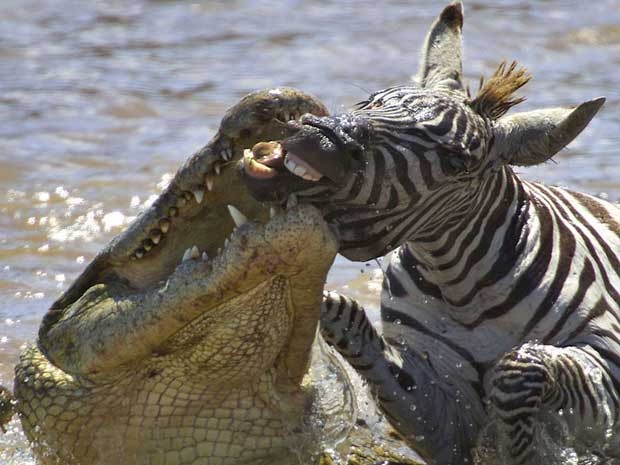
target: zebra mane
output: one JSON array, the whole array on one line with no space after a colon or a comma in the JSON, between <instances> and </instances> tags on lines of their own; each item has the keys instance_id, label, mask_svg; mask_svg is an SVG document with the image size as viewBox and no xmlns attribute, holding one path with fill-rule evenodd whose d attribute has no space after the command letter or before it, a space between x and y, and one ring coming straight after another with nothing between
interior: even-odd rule
<instances>
[{"instance_id":1,"label":"zebra mane","mask_svg":"<svg viewBox=\"0 0 620 465\"><path fill-rule=\"evenodd\" d=\"M509 109L525 100L525 97L513 97L512 94L530 81L531 76L525 68L521 67L517 68L517 62L513 61L508 67L505 61L500 64L497 69L491 77L487 81L481 76L478 93L470 103L471 107L478 113L483 116L491 119L496 120L503 116Z\"/></svg>"}]
</instances>

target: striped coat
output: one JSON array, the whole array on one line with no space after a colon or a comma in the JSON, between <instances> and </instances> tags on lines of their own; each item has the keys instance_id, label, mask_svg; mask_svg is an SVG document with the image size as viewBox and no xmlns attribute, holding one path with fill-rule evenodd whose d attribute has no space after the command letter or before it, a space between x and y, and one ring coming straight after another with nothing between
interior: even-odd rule
<instances>
[{"instance_id":1,"label":"striped coat","mask_svg":"<svg viewBox=\"0 0 620 465\"><path fill-rule=\"evenodd\" d=\"M528 73L514 65L502 65L472 99L462 81L461 48L462 6L457 2L444 9L428 34L417 85L397 87L374 93L350 112L332 117L302 117L299 133L282 144L289 166L313 168L311 180L297 181L292 173L278 175L278 192L318 205L340 234L342 254L354 260L365 260L391 252L383 284L380 327L373 327L359 303L331 291L325 294L321 321L323 337L366 379L391 423L432 465L472 463L475 457L511 465L559 462L557 444L583 454L620 459L620 369L620 208L595 197L521 180L511 167L544 163L581 132L605 101L599 98L570 109L551 109L504 115L522 100L512 95L530 79Z\"/></svg>"}]
</instances>

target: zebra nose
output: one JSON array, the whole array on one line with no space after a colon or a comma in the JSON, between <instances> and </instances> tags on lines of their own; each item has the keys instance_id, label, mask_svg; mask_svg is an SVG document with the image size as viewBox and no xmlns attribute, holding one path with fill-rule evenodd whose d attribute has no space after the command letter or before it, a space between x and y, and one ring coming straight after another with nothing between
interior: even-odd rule
<instances>
[{"instance_id":1,"label":"zebra nose","mask_svg":"<svg viewBox=\"0 0 620 465\"><path fill-rule=\"evenodd\" d=\"M349 168L348 159L343 145L335 141L321 129L315 126L307 125L303 125L303 127L294 135L282 141L282 146L286 153L290 153L300 158L311 167L336 184L342 183L346 177Z\"/></svg>"}]
</instances>

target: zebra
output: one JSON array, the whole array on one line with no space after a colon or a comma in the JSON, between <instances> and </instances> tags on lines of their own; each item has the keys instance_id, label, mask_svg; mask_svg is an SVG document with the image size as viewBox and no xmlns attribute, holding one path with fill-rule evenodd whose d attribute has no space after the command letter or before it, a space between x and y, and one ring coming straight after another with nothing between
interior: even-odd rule
<instances>
[{"instance_id":1,"label":"zebra","mask_svg":"<svg viewBox=\"0 0 620 465\"><path fill-rule=\"evenodd\" d=\"M604 98L593 99L570 109L560 108L505 114L523 100L514 94L530 80L529 72L515 64L501 64L473 97L464 83L462 68L463 7L459 1L446 7L431 27L422 50L422 64L415 83L377 91L346 114L324 117L304 116L295 124L299 132L280 143L278 152L265 160L248 154L243 162L245 182L257 198L268 201L313 203L340 234L340 253L349 259L363 261L387 254L380 308L381 321L374 327L360 303L334 292L325 292L321 318L321 335L363 376L391 424L431 465L473 463L475 450L488 430L498 447L497 460L511 464L537 464L552 460L540 433L557 424L561 442L579 452L591 451L601 457L620 458L620 355L620 208L599 198L521 179L511 167L543 164L573 140L587 125L604 103Z\"/></svg>"}]
</instances>

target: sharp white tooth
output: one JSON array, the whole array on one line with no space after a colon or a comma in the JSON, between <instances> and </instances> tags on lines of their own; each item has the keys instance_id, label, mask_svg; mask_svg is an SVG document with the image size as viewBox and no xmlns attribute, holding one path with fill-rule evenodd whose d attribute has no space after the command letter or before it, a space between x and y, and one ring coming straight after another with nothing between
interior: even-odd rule
<instances>
[{"instance_id":1,"label":"sharp white tooth","mask_svg":"<svg viewBox=\"0 0 620 465\"><path fill-rule=\"evenodd\" d=\"M288 198L286 208L289 209L294 207L297 206L298 202L297 197L295 194L291 194Z\"/></svg>"},{"instance_id":2,"label":"sharp white tooth","mask_svg":"<svg viewBox=\"0 0 620 465\"><path fill-rule=\"evenodd\" d=\"M191 248L187 248L184 253L182 258L182 262L184 262L190 259L191 257L192 251L191 253Z\"/></svg>"},{"instance_id":3,"label":"sharp white tooth","mask_svg":"<svg viewBox=\"0 0 620 465\"><path fill-rule=\"evenodd\" d=\"M227 205L228 209L231 216L236 226L238 227L242 225L248 221L247 219L238 209L231 205Z\"/></svg>"},{"instance_id":4,"label":"sharp white tooth","mask_svg":"<svg viewBox=\"0 0 620 465\"><path fill-rule=\"evenodd\" d=\"M161 239L161 234L157 232L154 232L150 234L150 238L153 243L153 244L158 245Z\"/></svg>"},{"instance_id":5,"label":"sharp white tooth","mask_svg":"<svg viewBox=\"0 0 620 465\"><path fill-rule=\"evenodd\" d=\"M206 175L205 176L205 183L208 190L208 191L212 191L213 190L214 182L214 178L212 175L208 174Z\"/></svg>"},{"instance_id":6,"label":"sharp white tooth","mask_svg":"<svg viewBox=\"0 0 620 465\"><path fill-rule=\"evenodd\" d=\"M230 160L232 159L233 155L233 151L230 147L228 150L227 148L227 159Z\"/></svg>"},{"instance_id":7,"label":"sharp white tooth","mask_svg":"<svg viewBox=\"0 0 620 465\"><path fill-rule=\"evenodd\" d=\"M203 261L208 261L208 255L204 250L201 257Z\"/></svg>"},{"instance_id":8,"label":"sharp white tooth","mask_svg":"<svg viewBox=\"0 0 620 465\"><path fill-rule=\"evenodd\" d=\"M200 257L200 252L197 246L195 245L191 248L190 255L192 259L194 259Z\"/></svg>"},{"instance_id":9,"label":"sharp white tooth","mask_svg":"<svg viewBox=\"0 0 620 465\"><path fill-rule=\"evenodd\" d=\"M193 190L192 192L197 203L200 204L201 204L204 198L204 191L201 189L196 189L198 190Z\"/></svg>"},{"instance_id":10,"label":"sharp white tooth","mask_svg":"<svg viewBox=\"0 0 620 465\"><path fill-rule=\"evenodd\" d=\"M228 248L229 243L229 239L227 238L226 237L224 244L225 249L227 246Z\"/></svg>"},{"instance_id":11,"label":"sharp white tooth","mask_svg":"<svg viewBox=\"0 0 620 465\"><path fill-rule=\"evenodd\" d=\"M220 175L221 169L220 165L217 163L215 163L214 166L214 170L217 175Z\"/></svg>"},{"instance_id":12,"label":"sharp white tooth","mask_svg":"<svg viewBox=\"0 0 620 465\"><path fill-rule=\"evenodd\" d=\"M170 222L167 220L160 220L159 225L162 232L163 234L167 233L170 227Z\"/></svg>"},{"instance_id":13,"label":"sharp white tooth","mask_svg":"<svg viewBox=\"0 0 620 465\"><path fill-rule=\"evenodd\" d=\"M140 250L137 250L135 253L136 258L140 259L141 258L144 256L144 251Z\"/></svg>"},{"instance_id":14,"label":"sharp white tooth","mask_svg":"<svg viewBox=\"0 0 620 465\"><path fill-rule=\"evenodd\" d=\"M274 218L276 215L276 211L274 207L270 207L270 218Z\"/></svg>"}]
</instances>

